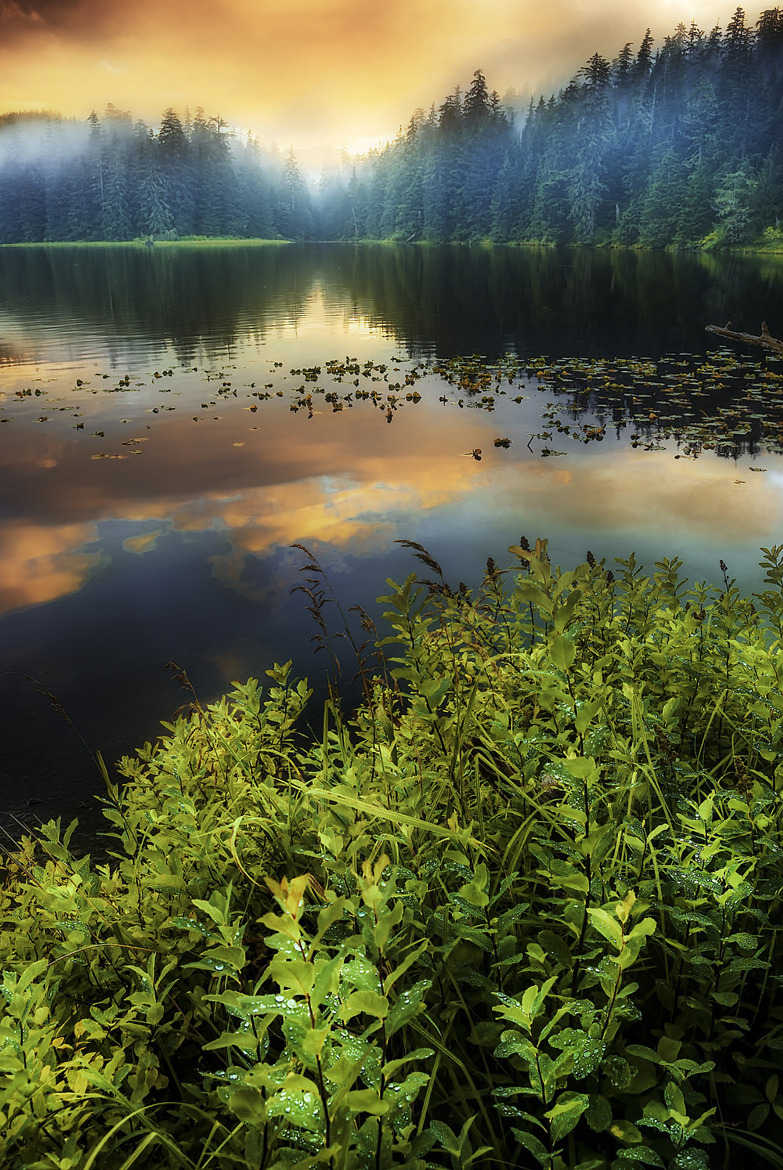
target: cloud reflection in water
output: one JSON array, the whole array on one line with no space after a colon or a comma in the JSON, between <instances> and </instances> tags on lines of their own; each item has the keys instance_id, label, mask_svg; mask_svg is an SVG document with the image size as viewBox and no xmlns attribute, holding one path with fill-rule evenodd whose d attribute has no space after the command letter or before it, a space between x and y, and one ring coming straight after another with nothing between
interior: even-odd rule
<instances>
[{"instance_id":1,"label":"cloud reflection in water","mask_svg":"<svg viewBox=\"0 0 783 1170\"><path fill-rule=\"evenodd\" d=\"M20 515L0 528L0 602L3 612L50 601L77 590L101 569L100 523L110 520L134 525L123 544L125 551L155 557L168 533L220 533L222 548L207 557L217 581L261 602L272 587L268 580L261 587L247 571L249 558L265 558L295 542L317 542L328 564L339 570L343 557L378 557L394 540L443 523L445 532L461 524L496 557L517 530L544 535L579 558L587 544L619 534L612 547L623 553L635 533L660 542L659 555L681 554L683 543L762 544L782 509L776 474L748 476L739 484L736 467L724 460L673 461L667 452L639 453L605 448L601 455L570 449L567 458L540 460L519 441L508 451L491 448L498 422L476 411L471 415L422 403L399 415L390 428L375 413L354 411L350 419L326 415L313 425L270 410L269 424L226 457L233 438L247 423L231 418L213 429L170 421L139 458L116 464L89 462L84 443L67 443L57 452L45 481L33 477L17 506ZM486 451L481 465L461 456L469 437ZM25 480L24 456L20 455L18 477Z\"/></svg>"}]
</instances>

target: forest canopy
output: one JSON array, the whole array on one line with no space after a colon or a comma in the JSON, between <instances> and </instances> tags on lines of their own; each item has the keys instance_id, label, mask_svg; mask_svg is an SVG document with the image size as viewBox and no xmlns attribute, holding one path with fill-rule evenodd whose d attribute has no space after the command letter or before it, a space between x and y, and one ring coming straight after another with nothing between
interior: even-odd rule
<instances>
[{"instance_id":1,"label":"forest canopy","mask_svg":"<svg viewBox=\"0 0 783 1170\"><path fill-rule=\"evenodd\" d=\"M53 115L6 114L0 117L0 243L212 236L461 242L611 243L630 246L740 246L777 235L783 210L783 156L778 123L783 95L783 9L766 9L753 24L738 7L725 29L680 25L657 46L648 28L636 46L626 42L611 61L594 52L559 94L533 99L524 114L506 107L478 68L465 92L458 88L427 112L418 109L392 142L363 156L342 155L315 187L304 180L295 153L264 149L252 135L241 138L220 118L165 111L158 132L110 105L101 119L94 113L82 124Z\"/></svg>"},{"instance_id":2,"label":"forest canopy","mask_svg":"<svg viewBox=\"0 0 783 1170\"><path fill-rule=\"evenodd\" d=\"M291 238L317 234L310 199L292 149L283 157L278 151L264 150L251 134L240 141L221 117L207 118L199 107L194 118L181 119L173 107L165 110L158 133L110 104L101 119L94 111L83 124L51 116L39 117L11 114L0 117L0 242L127 240L140 237L175 238L194 235L251 238Z\"/></svg>"}]
</instances>

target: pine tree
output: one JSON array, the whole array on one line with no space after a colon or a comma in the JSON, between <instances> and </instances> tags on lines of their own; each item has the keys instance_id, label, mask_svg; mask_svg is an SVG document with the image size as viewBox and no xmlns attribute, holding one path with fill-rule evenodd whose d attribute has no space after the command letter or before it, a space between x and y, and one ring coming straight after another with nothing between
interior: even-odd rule
<instances>
[{"instance_id":1,"label":"pine tree","mask_svg":"<svg viewBox=\"0 0 783 1170\"><path fill-rule=\"evenodd\" d=\"M490 98L484 73L478 68L474 73L472 82L465 96L463 107L463 117L466 125L472 129L480 130L485 127L491 116L491 109Z\"/></svg>"},{"instance_id":2,"label":"pine tree","mask_svg":"<svg viewBox=\"0 0 783 1170\"><path fill-rule=\"evenodd\" d=\"M741 7L737 7L726 29L723 41L723 55L725 60L736 65L743 65L748 57L752 48L753 36L752 30L746 23L745 10Z\"/></svg>"},{"instance_id":3,"label":"pine tree","mask_svg":"<svg viewBox=\"0 0 783 1170\"><path fill-rule=\"evenodd\" d=\"M756 24L755 47L761 61L768 65L780 60L783 55L783 12L778 8L764 10L760 15Z\"/></svg>"},{"instance_id":4,"label":"pine tree","mask_svg":"<svg viewBox=\"0 0 783 1170\"><path fill-rule=\"evenodd\" d=\"M578 76L583 78L587 87L593 90L597 89L607 84L611 77L611 65L606 59L596 52L578 72Z\"/></svg>"},{"instance_id":5,"label":"pine tree","mask_svg":"<svg viewBox=\"0 0 783 1170\"><path fill-rule=\"evenodd\" d=\"M758 183L747 160L735 170L724 172L717 183L714 199L719 218L719 232L721 240L730 245L738 246L750 242L753 226L753 212Z\"/></svg>"},{"instance_id":6,"label":"pine tree","mask_svg":"<svg viewBox=\"0 0 783 1170\"><path fill-rule=\"evenodd\" d=\"M296 239L308 238L312 235L313 219L311 202L292 146L285 157L280 195L280 208L278 220L279 229L283 236Z\"/></svg>"},{"instance_id":7,"label":"pine tree","mask_svg":"<svg viewBox=\"0 0 783 1170\"><path fill-rule=\"evenodd\" d=\"M636 59L635 66L635 70L637 77L644 78L648 76L652 65L652 48L654 41L649 27L648 27L641 43Z\"/></svg>"}]
</instances>

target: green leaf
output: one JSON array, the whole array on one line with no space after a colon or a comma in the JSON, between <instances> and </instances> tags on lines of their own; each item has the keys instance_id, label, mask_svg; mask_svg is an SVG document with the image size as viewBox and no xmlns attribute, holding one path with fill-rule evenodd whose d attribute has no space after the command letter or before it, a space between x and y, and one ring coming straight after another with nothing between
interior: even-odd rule
<instances>
[{"instance_id":1,"label":"green leaf","mask_svg":"<svg viewBox=\"0 0 783 1170\"><path fill-rule=\"evenodd\" d=\"M479 909L485 908L489 903L489 897L486 891L488 883L488 872L486 866L480 862L476 868L475 876L471 882L462 886L459 891L460 896L470 905Z\"/></svg>"},{"instance_id":2,"label":"green leaf","mask_svg":"<svg viewBox=\"0 0 783 1170\"><path fill-rule=\"evenodd\" d=\"M232 1113L242 1122L256 1126L262 1126L267 1117L267 1104L266 1100L260 1091L251 1087L244 1087L236 1090L229 1096L227 1104Z\"/></svg>"},{"instance_id":3,"label":"green leaf","mask_svg":"<svg viewBox=\"0 0 783 1170\"><path fill-rule=\"evenodd\" d=\"M684 1117L688 1116L683 1094L679 1086L675 1082L671 1081L666 1084L664 1092L664 1098L670 1110Z\"/></svg>"},{"instance_id":4,"label":"green leaf","mask_svg":"<svg viewBox=\"0 0 783 1170\"><path fill-rule=\"evenodd\" d=\"M553 618L555 630L562 633L566 629L569 624L580 601L583 600L583 596L579 589L575 588L570 593L565 602L555 608L553 612Z\"/></svg>"},{"instance_id":5,"label":"green leaf","mask_svg":"<svg viewBox=\"0 0 783 1170\"><path fill-rule=\"evenodd\" d=\"M587 1110L589 1106L589 1099L588 1094L568 1092L561 1093L555 1106L543 1114L550 1122L550 1134L553 1142L558 1142L575 1128L581 1117Z\"/></svg>"},{"instance_id":6,"label":"green leaf","mask_svg":"<svg viewBox=\"0 0 783 1170\"><path fill-rule=\"evenodd\" d=\"M377 1092L373 1089L350 1091L345 1098L345 1105L353 1112L365 1112L376 1116L380 1116L388 1112L390 1107L389 1102L382 1100Z\"/></svg>"},{"instance_id":7,"label":"green leaf","mask_svg":"<svg viewBox=\"0 0 783 1170\"><path fill-rule=\"evenodd\" d=\"M586 1032L569 1027L564 1029L549 1040L553 1047L564 1050L569 1054L573 1062L573 1074L576 1079L583 1079L593 1073L600 1064L607 1045L598 1038L589 1036Z\"/></svg>"},{"instance_id":8,"label":"green leaf","mask_svg":"<svg viewBox=\"0 0 783 1170\"><path fill-rule=\"evenodd\" d=\"M612 1110L611 1105L607 1098L599 1094L589 1094L589 1105L585 1115L587 1123L593 1131L600 1132L608 1130L612 1122Z\"/></svg>"},{"instance_id":9,"label":"green leaf","mask_svg":"<svg viewBox=\"0 0 783 1170\"><path fill-rule=\"evenodd\" d=\"M234 1047L246 1053L256 1053L258 1046L258 1040L252 1031L230 1033L224 1032L218 1037L202 1045L205 1051L215 1051Z\"/></svg>"},{"instance_id":10,"label":"green leaf","mask_svg":"<svg viewBox=\"0 0 783 1170\"><path fill-rule=\"evenodd\" d=\"M210 902L200 899L193 899L193 905L209 916L215 924L222 925L226 923L226 919L224 911L215 906Z\"/></svg>"},{"instance_id":11,"label":"green leaf","mask_svg":"<svg viewBox=\"0 0 783 1170\"><path fill-rule=\"evenodd\" d=\"M618 951L622 950L623 942L622 927L616 918L608 914L605 910L597 908L588 908L587 913L593 926L609 941L613 944Z\"/></svg>"},{"instance_id":12,"label":"green leaf","mask_svg":"<svg viewBox=\"0 0 783 1170\"><path fill-rule=\"evenodd\" d=\"M572 639L560 633L555 632L549 635L549 650L551 661L556 668L564 672L568 671L574 663L576 648Z\"/></svg>"},{"instance_id":13,"label":"green leaf","mask_svg":"<svg viewBox=\"0 0 783 1170\"><path fill-rule=\"evenodd\" d=\"M534 1135L524 1130L520 1130L516 1128L512 1128L512 1133L518 1142L533 1155L542 1167L551 1167L551 1161L549 1153L541 1141Z\"/></svg>"},{"instance_id":14,"label":"green leaf","mask_svg":"<svg viewBox=\"0 0 783 1170\"><path fill-rule=\"evenodd\" d=\"M318 925L317 932L313 940L313 946L318 944L326 932L335 922L340 920L345 915L345 907L346 901L345 897L339 897L333 902L320 910L318 916ZM340 843L343 841L340 837Z\"/></svg>"},{"instance_id":15,"label":"green leaf","mask_svg":"<svg viewBox=\"0 0 783 1170\"><path fill-rule=\"evenodd\" d=\"M324 1028L310 1028L306 1030L299 1043L298 1048L306 1057L312 1057L316 1058L320 1057L329 1036L329 1027ZM309 1066L311 1062L306 1062Z\"/></svg>"},{"instance_id":16,"label":"green leaf","mask_svg":"<svg viewBox=\"0 0 783 1170\"><path fill-rule=\"evenodd\" d=\"M271 995L261 996L254 996L246 995L234 989L227 989L219 994L204 996L204 1003L211 1002L222 1004L231 1015L246 1022L253 1016L278 1014L282 1010L279 997Z\"/></svg>"},{"instance_id":17,"label":"green leaf","mask_svg":"<svg viewBox=\"0 0 783 1170\"><path fill-rule=\"evenodd\" d=\"M760 1128L766 1121L770 1113L770 1107L768 1103L763 1103L758 1105L748 1113L747 1124L748 1129L752 1131Z\"/></svg>"},{"instance_id":18,"label":"green leaf","mask_svg":"<svg viewBox=\"0 0 783 1170\"><path fill-rule=\"evenodd\" d=\"M589 725L602 708L604 699L600 696L591 701L580 704L577 713L575 721L575 726L576 730L580 735L584 733Z\"/></svg>"},{"instance_id":19,"label":"green leaf","mask_svg":"<svg viewBox=\"0 0 783 1170\"><path fill-rule=\"evenodd\" d=\"M642 1145L624 1149L612 1164L612 1170L624 1170L636 1163L641 1163L659 1168L664 1167L665 1163L658 1153L651 1147Z\"/></svg>"},{"instance_id":20,"label":"green leaf","mask_svg":"<svg viewBox=\"0 0 783 1170\"><path fill-rule=\"evenodd\" d=\"M244 968L246 960L245 950L241 947L231 946L218 946L209 948L199 960L184 965L184 969L201 969L218 974L224 973L228 971L239 972Z\"/></svg>"},{"instance_id":21,"label":"green leaf","mask_svg":"<svg viewBox=\"0 0 783 1170\"><path fill-rule=\"evenodd\" d=\"M385 1031L388 1040L393 1035L411 1019L417 1010L424 996L431 986L431 980L420 980L409 989L402 992L392 1006L387 1018Z\"/></svg>"},{"instance_id":22,"label":"green leaf","mask_svg":"<svg viewBox=\"0 0 783 1170\"><path fill-rule=\"evenodd\" d=\"M493 1054L499 1058L506 1058L516 1054L526 1061L529 1067L535 1064L537 1054L537 1050L531 1041L514 1029L508 1029L502 1033L501 1040Z\"/></svg>"},{"instance_id":23,"label":"green leaf","mask_svg":"<svg viewBox=\"0 0 783 1170\"><path fill-rule=\"evenodd\" d=\"M708 1153L704 1149L696 1148L691 1146L679 1152L670 1164L672 1170L710 1170L710 1159Z\"/></svg>"},{"instance_id":24,"label":"green leaf","mask_svg":"<svg viewBox=\"0 0 783 1170\"><path fill-rule=\"evenodd\" d=\"M431 947L430 940L426 939L410 950L403 961L395 967L391 973L384 980L384 990L387 995L393 986L402 975Z\"/></svg>"},{"instance_id":25,"label":"green leaf","mask_svg":"<svg viewBox=\"0 0 783 1170\"><path fill-rule=\"evenodd\" d=\"M613 1087L622 1090L626 1089L631 1083L633 1076L631 1067L627 1060L621 1057L612 1055L605 1058L602 1063L602 1068L608 1076Z\"/></svg>"},{"instance_id":26,"label":"green leaf","mask_svg":"<svg viewBox=\"0 0 783 1170\"><path fill-rule=\"evenodd\" d=\"M337 994L340 980L340 972L344 962L344 955L337 955L327 960L320 958L315 960L315 974L311 999L311 1006L314 1012L325 1002L328 996Z\"/></svg>"},{"instance_id":27,"label":"green leaf","mask_svg":"<svg viewBox=\"0 0 783 1170\"><path fill-rule=\"evenodd\" d=\"M618 1119L611 1124L610 1131L617 1139L631 1146L639 1146L644 1140L643 1135L636 1125L629 1121L624 1119Z\"/></svg>"},{"instance_id":28,"label":"green leaf","mask_svg":"<svg viewBox=\"0 0 783 1170\"><path fill-rule=\"evenodd\" d=\"M268 976L276 981L282 990L291 990L296 994L308 996L313 987L315 978L315 967L305 960L287 960L278 958L273 960L268 966Z\"/></svg>"},{"instance_id":29,"label":"green leaf","mask_svg":"<svg viewBox=\"0 0 783 1170\"><path fill-rule=\"evenodd\" d=\"M308 1092L292 1091L284 1085L267 1101L268 1116L284 1118L286 1125L293 1125L320 1134L324 1132L324 1119L323 1108L313 1083Z\"/></svg>"},{"instance_id":30,"label":"green leaf","mask_svg":"<svg viewBox=\"0 0 783 1170\"><path fill-rule=\"evenodd\" d=\"M650 936L657 930L657 924L653 918L647 917L638 922L632 929L628 935L626 941Z\"/></svg>"},{"instance_id":31,"label":"green leaf","mask_svg":"<svg viewBox=\"0 0 783 1170\"><path fill-rule=\"evenodd\" d=\"M452 678L448 676L436 679L425 679L420 682L419 689L420 693L426 698L430 707L436 709L442 702L449 690L452 684Z\"/></svg>"},{"instance_id":32,"label":"green leaf","mask_svg":"<svg viewBox=\"0 0 783 1170\"><path fill-rule=\"evenodd\" d=\"M379 915L373 929L373 939L379 951L383 952L394 927L398 925L404 916L404 907L402 901L397 900L391 909L387 909Z\"/></svg>"},{"instance_id":33,"label":"green leaf","mask_svg":"<svg viewBox=\"0 0 783 1170\"><path fill-rule=\"evenodd\" d=\"M597 772L596 764L594 759L590 757L573 757L562 760L563 764L570 774L572 776L577 779L587 779Z\"/></svg>"},{"instance_id":34,"label":"green leaf","mask_svg":"<svg viewBox=\"0 0 783 1170\"><path fill-rule=\"evenodd\" d=\"M413 1060L424 1060L429 1058L434 1055L434 1050L430 1048L420 1047L409 1051L403 1056L388 1062L383 1066L382 1070L383 1074L387 1081L391 1079L395 1072L405 1064Z\"/></svg>"},{"instance_id":35,"label":"green leaf","mask_svg":"<svg viewBox=\"0 0 783 1170\"><path fill-rule=\"evenodd\" d=\"M346 1023L358 1014L366 1014L382 1020L389 1014L389 1002L386 997L370 990L359 990L351 993L343 1003L341 1007L341 1019Z\"/></svg>"},{"instance_id":36,"label":"green leaf","mask_svg":"<svg viewBox=\"0 0 783 1170\"><path fill-rule=\"evenodd\" d=\"M750 951L754 950L758 947L759 943L758 937L747 932L738 932L730 935L726 941L735 944L742 949Z\"/></svg>"},{"instance_id":37,"label":"green leaf","mask_svg":"<svg viewBox=\"0 0 783 1170\"><path fill-rule=\"evenodd\" d=\"M15 990L18 994L22 992L35 980L46 971L50 963L50 959L42 959L27 965L19 976L16 983Z\"/></svg>"}]
</instances>

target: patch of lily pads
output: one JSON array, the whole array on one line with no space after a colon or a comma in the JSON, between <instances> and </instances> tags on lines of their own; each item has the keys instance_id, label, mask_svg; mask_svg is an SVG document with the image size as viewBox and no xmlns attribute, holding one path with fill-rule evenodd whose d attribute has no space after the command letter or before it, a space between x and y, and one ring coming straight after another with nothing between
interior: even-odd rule
<instances>
[{"instance_id":1,"label":"patch of lily pads","mask_svg":"<svg viewBox=\"0 0 783 1170\"><path fill-rule=\"evenodd\" d=\"M439 386L441 404L492 412L502 397L515 404L541 394L540 428L529 435L527 447L543 457L566 454L552 445L559 440L583 444L603 441L611 431L617 440L647 451L671 450L675 458L696 458L706 450L725 457L783 452L783 358L772 354L752 356L722 348L707 354L680 353L661 358L522 358L510 353L493 363L477 354L430 361L330 359L319 365L283 370L281 362L270 362L267 383L246 382L235 366L210 371L191 367L150 371L146 378L100 374L91 379L79 379L65 390L40 386L19 388L0 399L0 421L9 422L17 412L45 398L47 412L37 417L39 424L53 421L58 413L80 418L86 395L138 393L144 386L153 386L176 401L145 408L148 415L177 409L176 398L183 398L182 406L193 410L194 402L173 378L198 374L209 387L192 417L196 422L223 418L213 412L240 398L254 415L266 400L288 398L289 410L311 419L328 409L335 414L359 406L377 409L389 424L402 407L415 406ZM140 438L122 442L137 455ZM500 435L493 445L508 448L512 440ZM77 422L73 429L84 431L84 423Z\"/></svg>"}]
</instances>

